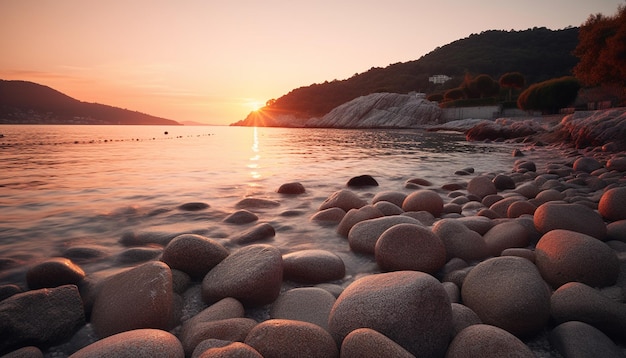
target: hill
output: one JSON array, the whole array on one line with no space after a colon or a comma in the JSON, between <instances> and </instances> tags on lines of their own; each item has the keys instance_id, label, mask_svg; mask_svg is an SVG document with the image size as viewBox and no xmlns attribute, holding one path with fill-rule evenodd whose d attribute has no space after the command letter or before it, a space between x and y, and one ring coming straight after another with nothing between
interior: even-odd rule
<instances>
[{"instance_id":1,"label":"hill","mask_svg":"<svg viewBox=\"0 0 626 358\"><path fill-rule=\"evenodd\" d=\"M262 109L266 116L292 116L296 118L308 118L322 116L334 108L355 98L377 92L407 93L414 91L430 94L458 86L466 75L488 74L497 80L502 74L509 72L519 72L524 75L528 84L571 74L578 60L572 53L578 42L579 28L569 28L561 30L552 30L545 28L534 28L522 31L505 31L493 30L471 35L438 48L414 61L392 64L384 68L374 67L364 73L356 74L349 79L326 82L298 88L275 100L268 101L268 105ZM438 74L446 75L453 78L442 85L437 85L429 82L429 77ZM260 115L251 113L246 119L233 125L248 125Z\"/></svg>"},{"instance_id":2,"label":"hill","mask_svg":"<svg viewBox=\"0 0 626 358\"><path fill-rule=\"evenodd\" d=\"M121 108L95 103L82 102L53 89L33 82L0 80L0 123L7 124L111 124L134 125L181 125L175 121Z\"/></svg>"}]
</instances>

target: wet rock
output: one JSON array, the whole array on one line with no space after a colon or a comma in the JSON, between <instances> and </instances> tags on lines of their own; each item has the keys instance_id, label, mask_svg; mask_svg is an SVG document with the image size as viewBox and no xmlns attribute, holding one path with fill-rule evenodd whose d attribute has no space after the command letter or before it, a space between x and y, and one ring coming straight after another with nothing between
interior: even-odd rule
<instances>
[{"instance_id":1,"label":"wet rock","mask_svg":"<svg viewBox=\"0 0 626 358\"><path fill-rule=\"evenodd\" d=\"M451 334L452 338L464 329L472 325L481 324L482 322L476 313L466 306L458 303L451 303L452 313L452 330Z\"/></svg>"},{"instance_id":2,"label":"wet rock","mask_svg":"<svg viewBox=\"0 0 626 358\"><path fill-rule=\"evenodd\" d=\"M186 321L182 326L181 332L189 331L193 331L195 326L203 323L227 319L234 318L243 318L245 313L243 305L237 300L231 297L227 297L211 305Z\"/></svg>"},{"instance_id":3,"label":"wet rock","mask_svg":"<svg viewBox=\"0 0 626 358\"><path fill-rule=\"evenodd\" d=\"M303 287L289 290L281 294L273 304L270 311L270 318L275 319L286 319L306 322L315 324L328 331L328 320L331 309L337 299L329 292L321 288L311 287Z\"/></svg>"},{"instance_id":4,"label":"wet rock","mask_svg":"<svg viewBox=\"0 0 626 358\"><path fill-rule=\"evenodd\" d=\"M259 306L273 302L279 296L283 275L283 265L281 253L278 249L272 246L263 244L255 244L240 249L232 253L211 270L202 281L202 296L204 301L209 304L216 302L227 297L236 298L246 306Z\"/></svg>"},{"instance_id":5,"label":"wet rock","mask_svg":"<svg viewBox=\"0 0 626 358\"><path fill-rule=\"evenodd\" d=\"M196 354L198 358L234 358L232 357L241 358L263 358L263 356L253 348L246 344L239 342L228 342L224 346L216 347L212 347L208 348L201 353ZM196 352L194 349L194 353L191 357L194 358Z\"/></svg>"},{"instance_id":6,"label":"wet rock","mask_svg":"<svg viewBox=\"0 0 626 358\"><path fill-rule=\"evenodd\" d=\"M118 254L115 261L120 264L135 264L156 259L161 255L163 250L162 248L148 247L135 247L124 250Z\"/></svg>"},{"instance_id":7,"label":"wet rock","mask_svg":"<svg viewBox=\"0 0 626 358\"><path fill-rule=\"evenodd\" d=\"M252 347L257 351L265 358L294 357L298 356L305 357L315 357L326 358L339 357L338 349L330 334L328 332L317 325L305 322L279 319L272 319L263 322L254 327L249 333L245 339L244 343Z\"/></svg>"},{"instance_id":8,"label":"wet rock","mask_svg":"<svg viewBox=\"0 0 626 358\"><path fill-rule=\"evenodd\" d=\"M188 202L190 203L185 203L179 206L178 209L184 211L199 211L204 210L210 207L209 204L208 204L201 202Z\"/></svg>"},{"instance_id":9,"label":"wet rock","mask_svg":"<svg viewBox=\"0 0 626 358\"><path fill-rule=\"evenodd\" d=\"M507 210L507 218L517 218L523 215L533 215L537 208L534 204L529 201L522 201L522 200L511 203Z\"/></svg>"},{"instance_id":10,"label":"wet rock","mask_svg":"<svg viewBox=\"0 0 626 358\"><path fill-rule=\"evenodd\" d=\"M83 348L70 356L72 358L87 358L110 357L130 358L133 357L163 357L182 358L185 356L181 344L175 336L165 331L154 329L139 329L121 333L102 339Z\"/></svg>"},{"instance_id":11,"label":"wet rock","mask_svg":"<svg viewBox=\"0 0 626 358\"><path fill-rule=\"evenodd\" d=\"M99 286L92 309L91 322L97 335L102 338L126 331L145 328L170 329L173 321L173 296L172 275L169 267L163 262L154 261L146 263L108 278Z\"/></svg>"},{"instance_id":12,"label":"wet rock","mask_svg":"<svg viewBox=\"0 0 626 358\"><path fill-rule=\"evenodd\" d=\"M576 159L573 164L573 169L576 171L580 171L588 173L592 173L594 171L603 167L602 163L601 163L592 157L587 157L583 156Z\"/></svg>"},{"instance_id":13,"label":"wet rock","mask_svg":"<svg viewBox=\"0 0 626 358\"><path fill-rule=\"evenodd\" d=\"M483 198L482 197L481 203L486 207L490 207L494 204L505 198L501 195L497 194L490 194L492 195L488 195Z\"/></svg>"},{"instance_id":14,"label":"wet rock","mask_svg":"<svg viewBox=\"0 0 626 358\"><path fill-rule=\"evenodd\" d=\"M555 288L572 281L581 282L596 287L602 287L611 285L615 283L620 272L619 261L615 252L603 242L584 234L567 230L556 229L544 234L537 244L535 250L536 264L544 279Z\"/></svg>"},{"instance_id":15,"label":"wet rock","mask_svg":"<svg viewBox=\"0 0 626 358\"><path fill-rule=\"evenodd\" d=\"M367 205L357 209L351 209L343 218L339 224L337 228L337 233L343 237L347 237L350 230L353 226L359 222L384 216L382 212L381 212L372 205Z\"/></svg>"},{"instance_id":16,"label":"wet rock","mask_svg":"<svg viewBox=\"0 0 626 358\"><path fill-rule=\"evenodd\" d=\"M276 234L274 227L268 223L260 223L230 238L230 241L236 244L243 245L249 244L261 241L272 239Z\"/></svg>"},{"instance_id":17,"label":"wet rock","mask_svg":"<svg viewBox=\"0 0 626 358\"><path fill-rule=\"evenodd\" d=\"M443 210L443 199L436 192L429 190L418 190L409 194L404 201L401 208L405 211L415 211L413 212L425 211L429 212L435 217L440 216Z\"/></svg>"},{"instance_id":18,"label":"wet rock","mask_svg":"<svg viewBox=\"0 0 626 358\"><path fill-rule=\"evenodd\" d=\"M469 182L467 188L469 193L477 196L481 199L488 195L497 194L497 189L491 178L487 176L482 175L472 178Z\"/></svg>"},{"instance_id":19,"label":"wet rock","mask_svg":"<svg viewBox=\"0 0 626 358\"><path fill-rule=\"evenodd\" d=\"M606 164L606 168L610 170L614 170L620 172L625 172L626 170L626 157L614 157L610 159L609 159Z\"/></svg>"},{"instance_id":20,"label":"wet rock","mask_svg":"<svg viewBox=\"0 0 626 358\"><path fill-rule=\"evenodd\" d=\"M492 256L500 256L503 250L510 248L523 248L530 245L529 234L525 227L514 221L508 221L496 225L483 236L483 239L487 247L488 254Z\"/></svg>"},{"instance_id":21,"label":"wet rock","mask_svg":"<svg viewBox=\"0 0 626 358\"><path fill-rule=\"evenodd\" d=\"M533 203L537 206L552 201L559 201L564 199L565 195L561 192L557 190L553 189L546 189L541 191L537 194L537 196L533 199Z\"/></svg>"},{"instance_id":22,"label":"wet rock","mask_svg":"<svg viewBox=\"0 0 626 358\"><path fill-rule=\"evenodd\" d=\"M523 160L518 160L514 163L514 167L513 171L518 172L526 172L524 171L536 172L536 166L534 162L525 160L521 159Z\"/></svg>"},{"instance_id":23,"label":"wet rock","mask_svg":"<svg viewBox=\"0 0 626 358\"><path fill-rule=\"evenodd\" d=\"M376 243L382 233L391 227L401 223L410 223L420 225L421 223L417 220L411 217L405 216L392 216L390 217L383 217L362 221L354 225L350 230L348 234L348 240L350 249L356 252L364 253L374 255Z\"/></svg>"},{"instance_id":24,"label":"wet rock","mask_svg":"<svg viewBox=\"0 0 626 358\"><path fill-rule=\"evenodd\" d=\"M6 354L1 357L3 358L44 358L43 352L38 348L33 346L28 346L16 350Z\"/></svg>"},{"instance_id":25,"label":"wet rock","mask_svg":"<svg viewBox=\"0 0 626 358\"><path fill-rule=\"evenodd\" d=\"M595 327L611 337L621 340L626 339L626 305L603 295L598 291L582 283L576 282L570 282L558 288L551 296L551 315L557 324L572 321L580 321Z\"/></svg>"},{"instance_id":26,"label":"wet rock","mask_svg":"<svg viewBox=\"0 0 626 358\"><path fill-rule=\"evenodd\" d=\"M451 342L446 354L446 358L462 358L473 357L496 358L505 357L534 358L535 356L531 349L515 336L505 330L491 325L481 324L472 325L457 334Z\"/></svg>"},{"instance_id":27,"label":"wet rock","mask_svg":"<svg viewBox=\"0 0 626 358\"><path fill-rule=\"evenodd\" d=\"M229 251L218 242L209 238L200 235L190 234L184 234L176 237L164 248L161 260L167 264L172 269L176 269L184 272L195 278L202 278L211 269L229 255Z\"/></svg>"},{"instance_id":28,"label":"wet rock","mask_svg":"<svg viewBox=\"0 0 626 358\"><path fill-rule=\"evenodd\" d=\"M223 221L228 223L237 224L245 224L253 222L258 220L258 216L255 214L247 210L239 210L235 212L226 217Z\"/></svg>"},{"instance_id":29,"label":"wet rock","mask_svg":"<svg viewBox=\"0 0 626 358\"><path fill-rule=\"evenodd\" d=\"M109 251L107 248L97 245L80 245L78 246L73 246L66 249L61 256L69 259L73 262L78 263L88 262L105 257L109 255Z\"/></svg>"},{"instance_id":30,"label":"wet rock","mask_svg":"<svg viewBox=\"0 0 626 358\"><path fill-rule=\"evenodd\" d=\"M61 287L38 289L16 294L0 302L0 331L2 338L0 342L0 353L28 345L47 346L59 343L70 338L79 328L85 324L85 318L83 304L78 290L75 285L66 285Z\"/></svg>"},{"instance_id":31,"label":"wet rock","mask_svg":"<svg viewBox=\"0 0 626 358\"><path fill-rule=\"evenodd\" d=\"M335 207L329 208L318 212L311 217L311 221L317 221L315 222L325 223L338 224L342 220L346 213L343 209Z\"/></svg>"},{"instance_id":32,"label":"wet rock","mask_svg":"<svg viewBox=\"0 0 626 358\"><path fill-rule=\"evenodd\" d=\"M433 226L432 231L443 241L446 251L448 260L455 257L460 258L466 261L472 261L484 259L488 256L487 246L481 235L476 232L471 230L460 221L451 219L442 219Z\"/></svg>"},{"instance_id":33,"label":"wet rock","mask_svg":"<svg viewBox=\"0 0 626 358\"><path fill-rule=\"evenodd\" d=\"M406 184L412 184L418 187L423 186L431 186L433 185L432 182L422 178L413 178L406 181Z\"/></svg>"},{"instance_id":34,"label":"wet rock","mask_svg":"<svg viewBox=\"0 0 626 358\"><path fill-rule=\"evenodd\" d=\"M626 220L616 221L611 223L607 225L607 235L606 240L616 240L626 242Z\"/></svg>"},{"instance_id":35,"label":"wet rock","mask_svg":"<svg viewBox=\"0 0 626 358\"><path fill-rule=\"evenodd\" d=\"M69 284L77 285L85 278L85 272L77 265L67 258L55 257L46 260L33 266L27 271L26 278L29 289L51 288Z\"/></svg>"},{"instance_id":36,"label":"wet rock","mask_svg":"<svg viewBox=\"0 0 626 358\"><path fill-rule=\"evenodd\" d=\"M345 275L345 265L342 259L337 255L329 251L316 249L309 249L290 253L283 256L283 266L284 278L293 281L305 283L320 283L342 279Z\"/></svg>"},{"instance_id":37,"label":"wet rock","mask_svg":"<svg viewBox=\"0 0 626 358\"><path fill-rule=\"evenodd\" d=\"M577 321L570 321L561 324L552 330L549 337L551 346L557 350L563 357L570 358L598 357L613 358L623 358L624 355L622 351L612 340L599 330L588 324Z\"/></svg>"},{"instance_id":38,"label":"wet rock","mask_svg":"<svg viewBox=\"0 0 626 358\"><path fill-rule=\"evenodd\" d=\"M360 175L362 176L358 176L350 178L346 185L349 187L360 187L375 186L379 186L378 182L371 176L369 175Z\"/></svg>"},{"instance_id":39,"label":"wet rock","mask_svg":"<svg viewBox=\"0 0 626 358\"><path fill-rule=\"evenodd\" d=\"M329 328L336 342L340 344L348 334L358 328L369 327L388 337L416 356L425 357L442 357L447 347L452 326L452 317L450 303L446 292L439 281L426 273L411 271L400 271L388 273L370 275L357 280L347 287L337 300L331 311L329 322Z\"/></svg>"},{"instance_id":40,"label":"wet rock","mask_svg":"<svg viewBox=\"0 0 626 358\"><path fill-rule=\"evenodd\" d=\"M297 182L292 182L290 183L286 183L281 185L277 191L278 193L283 194L289 194L293 195L302 194L306 192L305 188L301 183Z\"/></svg>"},{"instance_id":41,"label":"wet rock","mask_svg":"<svg viewBox=\"0 0 626 358\"><path fill-rule=\"evenodd\" d=\"M20 293L24 292L23 291L19 286L12 284L9 284L5 285L0 285L0 301L1 301L14 295Z\"/></svg>"},{"instance_id":42,"label":"wet rock","mask_svg":"<svg viewBox=\"0 0 626 358\"><path fill-rule=\"evenodd\" d=\"M535 263L535 251L529 249L521 248L509 248L502 251L501 256L514 256L524 258L528 260L533 263Z\"/></svg>"},{"instance_id":43,"label":"wet rock","mask_svg":"<svg viewBox=\"0 0 626 358\"><path fill-rule=\"evenodd\" d=\"M550 313L550 293L537 268L528 260L516 257L497 257L481 262L468 273L462 285L462 301L479 316L483 323L499 327L517 336L525 336L537 333L544 327L548 320Z\"/></svg>"},{"instance_id":44,"label":"wet rock","mask_svg":"<svg viewBox=\"0 0 626 358\"><path fill-rule=\"evenodd\" d=\"M408 358L416 357L401 346L392 340L380 333L372 329L366 328L359 328L349 333L342 342L340 353L341 358L374 358L385 357Z\"/></svg>"},{"instance_id":45,"label":"wet rock","mask_svg":"<svg viewBox=\"0 0 626 358\"><path fill-rule=\"evenodd\" d=\"M347 212L352 209L357 209L367 205L366 201L353 192L349 190L340 190L330 195L321 205L319 209L320 211L331 208L340 208L344 211Z\"/></svg>"},{"instance_id":46,"label":"wet rock","mask_svg":"<svg viewBox=\"0 0 626 358\"><path fill-rule=\"evenodd\" d=\"M508 214L509 207L514 203L519 201L526 200L526 198L521 196L510 196L512 197L507 197L500 200L491 205L489 209L496 213L498 217L502 218L506 218Z\"/></svg>"},{"instance_id":47,"label":"wet rock","mask_svg":"<svg viewBox=\"0 0 626 358\"><path fill-rule=\"evenodd\" d=\"M259 209L274 208L280 206L279 202L273 200L260 198L252 198L248 197L243 199L238 202L235 206L240 209Z\"/></svg>"},{"instance_id":48,"label":"wet rock","mask_svg":"<svg viewBox=\"0 0 626 358\"><path fill-rule=\"evenodd\" d=\"M409 270L420 271L432 274L439 270L446 263L446 249L441 239L429 229L421 225L409 224L398 224L383 232L376 243L375 248L375 258L377 263L382 270L387 271Z\"/></svg>"},{"instance_id":49,"label":"wet rock","mask_svg":"<svg viewBox=\"0 0 626 358\"><path fill-rule=\"evenodd\" d=\"M535 198L537 194L541 191L539 187L533 182L527 182L517 187L514 191L514 192L519 194L529 199Z\"/></svg>"},{"instance_id":50,"label":"wet rock","mask_svg":"<svg viewBox=\"0 0 626 358\"><path fill-rule=\"evenodd\" d=\"M251 318L228 318L228 319L200 322L193 325L193 329L188 329L182 332L180 336L180 340L186 356L190 356L201 342L208 339L217 339L227 341L243 341L252 328L259 324Z\"/></svg>"},{"instance_id":51,"label":"wet rock","mask_svg":"<svg viewBox=\"0 0 626 358\"><path fill-rule=\"evenodd\" d=\"M375 204L380 201L385 201L390 202L394 204L399 207L402 207L402 203L403 203L407 195L403 192L391 191L383 191L376 194L372 199L372 204Z\"/></svg>"},{"instance_id":52,"label":"wet rock","mask_svg":"<svg viewBox=\"0 0 626 358\"><path fill-rule=\"evenodd\" d=\"M515 189L516 185L512 178L510 176L502 174L497 174L492 180L492 181L498 191L499 190Z\"/></svg>"},{"instance_id":53,"label":"wet rock","mask_svg":"<svg viewBox=\"0 0 626 358\"><path fill-rule=\"evenodd\" d=\"M598 209L601 215L605 218L609 220L614 221L622 220L626 219L626 187L618 187L607 190L603 195L600 200L598 205Z\"/></svg>"},{"instance_id":54,"label":"wet rock","mask_svg":"<svg viewBox=\"0 0 626 358\"><path fill-rule=\"evenodd\" d=\"M404 216L412 218L417 220L423 225L427 226L431 226L436 220L432 213L431 213L427 211L415 211L411 212L406 212L401 215Z\"/></svg>"},{"instance_id":55,"label":"wet rock","mask_svg":"<svg viewBox=\"0 0 626 358\"><path fill-rule=\"evenodd\" d=\"M471 230L483 235L488 231L494 226L494 222L490 219L486 217L478 216L474 216L470 217L465 217L457 219L457 220Z\"/></svg>"},{"instance_id":56,"label":"wet rock","mask_svg":"<svg viewBox=\"0 0 626 358\"><path fill-rule=\"evenodd\" d=\"M405 213L404 212L401 207L398 206L390 202L384 201L377 201L373 206L386 216L401 215L399 214Z\"/></svg>"},{"instance_id":57,"label":"wet rock","mask_svg":"<svg viewBox=\"0 0 626 358\"><path fill-rule=\"evenodd\" d=\"M600 240L604 240L607 232L606 226L600 214L583 205L577 204L545 203L538 207L534 215L534 222L535 226L539 232L544 234L552 230L558 229L562 229L574 231L595 237Z\"/></svg>"}]
</instances>

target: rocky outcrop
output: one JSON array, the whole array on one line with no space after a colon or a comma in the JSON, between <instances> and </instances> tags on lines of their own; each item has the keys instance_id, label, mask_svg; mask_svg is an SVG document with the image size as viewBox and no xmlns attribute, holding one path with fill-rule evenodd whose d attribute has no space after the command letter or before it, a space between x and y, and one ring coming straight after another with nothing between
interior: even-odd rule
<instances>
[{"instance_id":1,"label":"rocky outcrop","mask_svg":"<svg viewBox=\"0 0 626 358\"><path fill-rule=\"evenodd\" d=\"M605 110L576 112L563 118L560 124L560 131L565 133L574 144L579 148L590 146L601 146L611 143L621 149L626 149L626 108L617 108Z\"/></svg>"},{"instance_id":2,"label":"rocky outcrop","mask_svg":"<svg viewBox=\"0 0 626 358\"><path fill-rule=\"evenodd\" d=\"M360 97L337 107L327 114L320 118L312 118L306 122L306 127L360 128L411 128L440 123L441 110L436 103L430 102L423 97L415 94L375 93Z\"/></svg>"}]
</instances>

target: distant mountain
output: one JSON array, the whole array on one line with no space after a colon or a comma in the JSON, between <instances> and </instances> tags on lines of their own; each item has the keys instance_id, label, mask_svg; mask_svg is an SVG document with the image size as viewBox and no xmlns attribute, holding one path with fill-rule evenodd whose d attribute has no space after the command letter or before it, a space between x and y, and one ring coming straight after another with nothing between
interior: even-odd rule
<instances>
[{"instance_id":1,"label":"distant mountain","mask_svg":"<svg viewBox=\"0 0 626 358\"><path fill-rule=\"evenodd\" d=\"M487 31L464 38L438 48L414 61L393 64L384 68L376 67L345 80L338 80L297 88L277 99L269 101L269 105L263 108L266 117L291 117L301 119L323 116L336 107L358 97L378 92L407 93L414 91L430 94L444 91L459 85L466 74L474 75L487 74L498 80L501 75L508 72L519 72L523 74L528 84L571 74L578 60L572 53L578 43L578 28L573 27L561 30L550 30L546 28L537 28L521 31ZM442 85L429 82L429 77L442 74L453 78ZM253 125L254 120L259 121L259 113L252 113L245 119L233 125ZM266 123L271 121L265 117Z\"/></svg>"},{"instance_id":2,"label":"distant mountain","mask_svg":"<svg viewBox=\"0 0 626 358\"><path fill-rule=\"evenodd\" d=\"M121 108L95 103L82 102L53 89L33 82L0 80L0 123L7 124L61 124L140 125L181 125L175 121Z\"/></svg>"}]
</instances>

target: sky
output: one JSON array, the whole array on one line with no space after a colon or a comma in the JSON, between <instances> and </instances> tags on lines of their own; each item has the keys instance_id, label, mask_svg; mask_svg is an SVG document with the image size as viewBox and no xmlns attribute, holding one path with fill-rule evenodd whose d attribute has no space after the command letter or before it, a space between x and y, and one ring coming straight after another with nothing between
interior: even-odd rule
<instances>
[{"instance_id":1,"label":"sky","mask_svg":"<svg viewBox=\"0 0 626 358\"><path fill-rule=\"evenodd\" d=\"M0 79L33 81L51 87L81 101L101 103L175 120L225 125L238 121L270 99L281 97L296 88L326 81L345 79L374 67L415 60L441 46L486 30L523 30L535 27L546 27L553 30L582 25L591 14L615 15L619 5L626 5L626 0L464 0L306 0L186 0L181 2L169 0L0 0Z\"/></svg>"}]
</instances>

